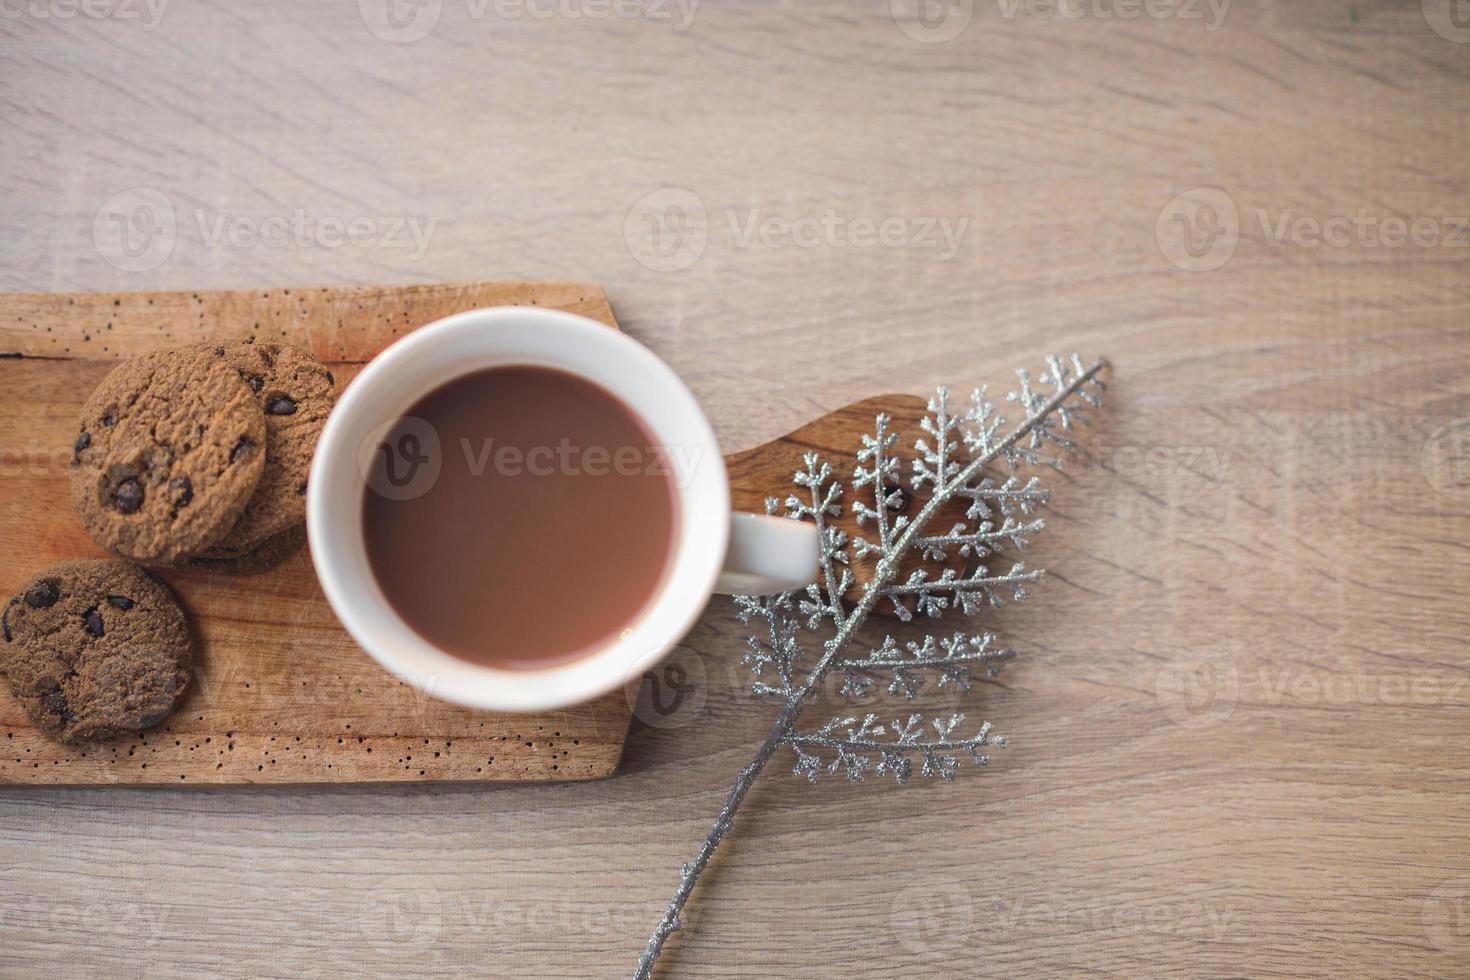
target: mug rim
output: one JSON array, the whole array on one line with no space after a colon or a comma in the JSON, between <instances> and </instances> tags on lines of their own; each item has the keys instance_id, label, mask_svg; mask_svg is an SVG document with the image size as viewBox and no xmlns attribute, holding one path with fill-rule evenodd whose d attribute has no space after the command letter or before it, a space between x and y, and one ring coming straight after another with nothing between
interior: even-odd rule
<instances>
[{"instance_id":1,"label":"mug rim","mask_svg":"<svg viewBox=\"0 0 1470 980\"><path fill-rule=\"evenodd\" d=\"M352 639L391 675L435 698L474 708L501 711L541 711L581 704L625 685L658 661L694 626L714 588L728 549L731 509L727 470L713 430L692 392L670 366L645 346L612 326L569 312L532 307L491 307L456 313L419 327L389 345L369 362L348 385L329 416L314 453L307 488L307 532L316 576L334 614ZM678 507L674 549L655 594L646 601L631 631L570 662L540 668L508 669L470 662L435 646L398 615L363 560L362 495L369 491L358 469L358 443L380 423L399 417L422 396L454 379L494 365L533 364L563 370L611 392L662 442L675 427L700 448L696 477L686 484L671 478ZM429 373L407 396L376 402L408 366L438 356L439 344L479 347L478 356L463 355L450 370ZM596 369L609 372L602 377L569 363L569 344L577 345L577 357L597 352ZM633 405L627 392L644 401L656 396L665 417L653 418ZM538 348L535 360L498 357L517 343Z\"/></svg>"}]
</instances>

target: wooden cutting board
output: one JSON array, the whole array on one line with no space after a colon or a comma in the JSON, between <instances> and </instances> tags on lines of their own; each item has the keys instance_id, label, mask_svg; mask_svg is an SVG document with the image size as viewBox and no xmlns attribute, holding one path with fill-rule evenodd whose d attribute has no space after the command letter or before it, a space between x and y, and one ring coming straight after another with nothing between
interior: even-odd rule
<instances>
[{"instance_id":1,"label":"wooden cutting board","mask_svg":"<svg viewBox=\"0 0 1470 980\"><path fill-rule=\"evenodd\" d=\"M351 641L325 603L305 548L279 568L254 577L174 570L158 572L186 605L200 649L193 685L167 724L135 739L82 747L57 745L31 726L26 714L0 684L0 785L122 784L143 785L591 779L611 775L618 764L637 692L616 692L578 708L536 715L498 715L439 702L393 679ZM610 307L599 287L575 284L515 283L146 294L9 294L0 299L0 596L9 595L38 570L65 557L101 555L71 510L66 481L76 422L86 396L119 358L161 347L254 334L306 345L331 366L341 387L382 347L414 328L457 311L496 305L534 305L571 311L617 327ZM764 446L728 458L735 508L760 512L767 496L786 497L805 451L819 450L845 477L851 473L853 448L883 410L911 428L925 404L912 396L883 396L843 409Z\"/></svg>"}]
</instances>

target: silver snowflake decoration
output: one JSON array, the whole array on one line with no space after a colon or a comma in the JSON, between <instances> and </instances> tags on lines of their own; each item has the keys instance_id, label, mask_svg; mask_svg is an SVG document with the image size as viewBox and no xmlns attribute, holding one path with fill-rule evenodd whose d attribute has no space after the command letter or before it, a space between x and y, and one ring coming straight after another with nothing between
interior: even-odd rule
<instances>
[{"instance_id":1,"label":"silver snowflake decoration","mask_svg":"<svg viewBox=\"0 0 1470 980\"><path fill-rule=\"evenodd\" d=\"M1100 407L1102 359L1087 366L1075 355L1049 358L1037 378L1018 369L1018 387L1006 396L1021 412L1012 425L980 387L958 411L943 387L930 400L906 475L897 448L901 440L887 415L878 414L872 434L864 435L850 480L851 500L830 463L806 453L791 496L767 501L767 511L815 523L821 543L820 580L803 592L764 597L736 597L741 621L756 628L743 659L752 672L754 692L776 698L782 707L768 738L739 776L699 853L683 870L679 887L639 961L636 977L648 977L667 937L680 928L680 915L699 876L731 826L750 786L774 754L788 748L795 755L794 772L811 781L839 772L852 781L889 774L902 785L916 773L950 782L965 762L984 767L990 750L1006 745L987 722L965 735L964 714L946 713L927 718L918 711L841 713L814 729L800 730L798 722L825 676L841 677L840 694L857 701L882 694L908 705L929 689L967 691L977 670L990 677L1014 651L997 645L995 634L955 631L902 641L890 636L863 657L852 651L855 634L877 608L887 609L904 622L956 613L968 616L1024 598L1042 573L1013 558L1045 524L1033 514L1048 498L1037 477L1008 474L998 482L992 466L1057 468L1075 447L1071 434L1088 409ZM932 526L941 509L957 501L965 504L964 519L945 528ZM846 505L863 533L849 536L834 523ZM872 562L872 572L852 600L855 561ZM904 478L914 493L929 495L912 514ZM826 636L809 654L802 641L812 635ZM965 560L965 572L949 566L953 555Z\"/></svg>"}]
</instances>

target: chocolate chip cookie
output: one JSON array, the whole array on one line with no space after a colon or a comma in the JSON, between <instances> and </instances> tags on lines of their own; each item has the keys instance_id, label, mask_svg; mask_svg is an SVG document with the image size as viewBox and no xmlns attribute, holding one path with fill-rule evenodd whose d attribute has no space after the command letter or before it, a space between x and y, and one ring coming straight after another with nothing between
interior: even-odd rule
<instances>
[{"instance_id":1,"label":"chocolate chip cookie","mask_svg":"<svg viewBox=\"0 0 1470 980\"><path fill-rule=\"evenodd\" d=\"M254 394L238 374L212 355L191 347L143 354L124 362L106 377L86 402L73 451L71 488L74 505L89 533L100 546L138 562L168 564L219 541L238 519L260 480L265 464L266 426Z\"/></svg>"},{"instance_id":2,"label":"chocolate chip cookie","mask_svg":"<svg viewBox=\"0 0 1470 980\"><path fill-rule=\"evenodd\" d=\"M12 691L38 727L64 743L98 741L145 729L166 719L187 686L192 665L192 648L183 612L169 591L135 564L105 559L73 559L58 563L36 576L8 603L0 617L0 664Z\"/></svg>"},{"instance_id":3,"label":"chocolate chip cookie","mask_svg":"<svg viewBox=\"0 0 1470 980\"><path fill-rule=\"evenodd\" d=\"M275 568L299 550L306 541L305 524L299 524L273 536L251 549L236 551L217 547L186 560L187 567L205 571L214 571L240 575L256 575Z\"/></svg>"},{"instance_id":4,"label":"chocolate chip cookie","mask_svg":"<svg viewBox=\"0 0 1470 980\"><path fill-rule=\"evenodd\" d=\"M304 521L308 471L319 436L335 401L333 375L310 351L295 345L251 339L200 348L234 369L255 394L266 429L265 467L259 484L238 522L215 544L209 557L218 557L218 549L231 549L236 553L253 549Z\"/></svg>"}]
</instances>

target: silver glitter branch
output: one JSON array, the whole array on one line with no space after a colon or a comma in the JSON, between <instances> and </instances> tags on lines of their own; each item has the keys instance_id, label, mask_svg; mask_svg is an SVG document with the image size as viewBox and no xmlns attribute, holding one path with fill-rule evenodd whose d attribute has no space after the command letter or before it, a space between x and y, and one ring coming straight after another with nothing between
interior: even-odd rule
<instances>
[{"instance_id":1,"label":"silver glitter branch","mask_svg":"<svg viewBox=\"0 0 1470 980\"><path fill-rule=\"evenodd\" d=\"M952 781L959 764L956 751L967 752L979 767L988 764L988 756L981 751L985 746L1005 747L1005 738L992 735L990 723L983 724L977 734L968 738L951 738L953 732L964 719L963 714L951 714L948 719L931 719L935 737L925 740L921 714L910 714L906 721L894 721L890 729L877 722L877 714L869 713L859 722L856 717L836 718L811 735L789 734L782 740L795 751L798 761L793 771L815 782L823 770L832 773L842 770L850 781L862 781L869 768L880 774L891 772L899 784L906 783L912 772L911 755L922 755L922 774L927 777L936 775L947 782ZM819 755L805 750L813 748L833 750L835 754L830 763L823 764ZM846 727L846 736L834 736L833 731Z\"/></svg>"},{"instance_id":2,"label":"silver glitter branch","mask_svg":"<svg viewBox=\"0 0 1470 980\"><path fill-rule=\"evenodd\" d=\"M793 480L800 492L767 501L767 511L814 522L820 534L820 581L801 593L735 598L741 622L757 628L742 659L754 676L753 691L779 698L783 705L766 740L740 773L695 859L683 867L679 885L637 965L635 978L648 978L669 936L681 928L681 914L699 878L728 831L753 782L776 753L786 747L797 757L793 771L814 782L824 772L860 782L870 772L908 782L918 762L920 775L952 781L964 756L980 767L988 763L987 749L1006 745L987 721L968 737L960 733L963 713L925 719L920 712L886 720L875 713L836 716L809 734L797 731L798 720L824 678L835 670L842 677L841 694L851 699L867 698L881 682L887 694L911 700L936 676L936 687L969 691L975 669L991 677L1015 652L996 646L996 635L959 633L900 643L890 636L864 658L848 652L856 633L879 603L888 603L899 619L938 618L955 609L968 616L1028 596L1027 586L1043 574L1013 560L1003 571L984 563L1023 549L1045 523L1028 517L1049 498L1036 477L995 479L982 472L993 463L1061 468L1062 458L1076 447L1069 434L1100 401L1105 359L1087 366L1074 354L1069 360L1051 356L1037 378L1018 369L1018 387L1007 396L1024 414L1011 428L981 387L972 393L968 407L956 413L944 387L929 401L910 463L909 486L930 496L911 516L891 417L878 414L872 435L864 435L850 483L855 495L851 513L866 534L849 536L831 521L842 515L843 488L830 465L808 452ZM910 554L933 564L948 561L951 549L970 564L965 572L916 568L901 578L901 561ZM968 501L964 520L944 530L929 527L942 506L954 500ZM871 575L849 609L844 598L854 585L853 559L875 559ZM807 667L801 633L831 629L816 660Z\"/></svg>"},{"instance_id":3,"label":"silver glitter branch","mask_svg":"<svg viewBox=\"0 0 1470 980\"><path fill-rule=\"evenodd\" d=\"M1015 656L1012 649L992 649L997 636L991 632L975 638L957 631L947 640L928 635L920 642L911 641L905 644L908 655L904 656L892 636L885 637L883 644L867 657L836 660L831 667L842 672L843 682L840 693L855 700L867 697L880 677L887 680L886 690L889 695L901 695L908 700L918 695L926 683L925 670L938 672L938 688L953 687L961 691L970 690L973 670L979 665L990 678L998 673L1001 662Z\"/></svg>"}]
</instances>

